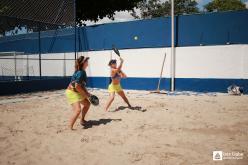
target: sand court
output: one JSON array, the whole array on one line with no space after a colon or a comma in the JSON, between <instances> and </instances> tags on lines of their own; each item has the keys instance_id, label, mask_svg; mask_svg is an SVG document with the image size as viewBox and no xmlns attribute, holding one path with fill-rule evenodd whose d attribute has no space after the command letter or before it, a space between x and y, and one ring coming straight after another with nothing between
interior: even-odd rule
<instances>
[{"instance_id":1,"label":"sand court","mask_svg":"<svg viewBox=\"0 0 248 165\"><path fill-rule=\"evenodd\" d=\"M92 164L104 164L108 165L123 164L145 165L154 164L162 165L169 164L215 164L212 158L213 151L237 152L245 154L241 160L224 160L219 164L239 164L246 165L248 162L247 152L248 154L248 96L229 96L225 94L215 93L206 94L192 93L185 92L172 95L151 94L147 91L141 91L127 90L127 95L130 99L131 103L137 107L133 110L126 108L120 97L117 96L109 112L104 112L104 107L108 94L106 90L93 90L89 90L100 98L100 106L92 106L86 118L88 121L87 127L82 127L78 120L75 126L76 130L71 132L68 128L68 119L71 114L71 107L66 103L66 99L63 90L6 96L0 96L0 164L16 164L24 165L28 164L37 165L51 164L55 165L80 164L94 165Z\"/></svg>"}]
</instances>

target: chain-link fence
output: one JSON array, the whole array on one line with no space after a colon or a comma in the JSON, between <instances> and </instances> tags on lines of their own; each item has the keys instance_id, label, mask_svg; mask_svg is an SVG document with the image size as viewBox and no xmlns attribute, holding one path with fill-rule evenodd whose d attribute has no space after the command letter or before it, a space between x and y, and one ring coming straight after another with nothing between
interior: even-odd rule
<instances>
[{"instance_id":1,"label":"chain-link fence","mask_svg":"<svg viewBox=\"0 0 248 165\"><path fill-rule=\"evenodd\" d=\"M74 55L71 53L48 54L42 54L40 60L38 54L25 54L22 52L1 52L0 55L0 81L16 81L31 80L38 79L59 78L69 76L71 75L74 69L74 59L70 57ZM41 61L41 65L39 64Z\"/></svg>"},{"instance_id":2,"label":"chain-link fence","mask_svg":"<svg viewBox=\"0 0 248 165\"><path fill-rule=\"evenodd\" d=\"M0 81L18 81L36 79L55 78L69 76L73 70L74 62L76 55L76 39L75 6L75 0L28 0L17 1L1 0L0 3Z\"/></svg>"}]
</instances>

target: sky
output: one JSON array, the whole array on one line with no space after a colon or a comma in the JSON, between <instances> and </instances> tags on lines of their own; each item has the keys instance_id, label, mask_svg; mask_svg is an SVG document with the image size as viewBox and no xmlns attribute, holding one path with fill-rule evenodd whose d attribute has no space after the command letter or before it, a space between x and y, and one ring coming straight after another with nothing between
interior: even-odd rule
<instances>
[{"instance_id":1,"label":"sky","mask_svg":"<svg viewBox=\"0 0 248 165\"><path fill-rule=\"evenodd\" d=\"M92 22L88 21L85 23L88 25L101 24L103 23L118 22L131 21L135 19L132 17L128 11L123 11L121 12L116 12L114 17L115 19L116 20L111 20L107 18L103 18L103 19L95 23L96 22ZM205 5L211 1L212 0L196 0L198 3L198 8L201 10L203 10L204 5ZM248 0L242 0L246 5L248 9ZM139 10L136 9L136 12L139 13L140 13ZM160 1L164 1L166 0L162 0Z\"/></svg>"},{"instance_id":2,"label":"sky","mask_svg":"<svg viewBox=\"0 0 248 165\"><path fill-rule=\"evenodd\" d=\"M197 0L199 9L202 10L204 5L205 5L211 1L212 0Z\"/></svg>"}]
</instances>

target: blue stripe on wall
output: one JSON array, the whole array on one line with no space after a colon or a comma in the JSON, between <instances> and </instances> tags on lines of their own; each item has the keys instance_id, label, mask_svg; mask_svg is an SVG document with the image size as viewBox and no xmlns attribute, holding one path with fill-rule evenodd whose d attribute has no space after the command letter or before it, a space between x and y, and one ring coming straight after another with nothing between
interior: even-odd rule
<instances>
[{"instance_id":1,"label":"blue stripe on wall","mask_svg":"<svg viewBox=\"0 0 248 165\"><path fill-rule=\"evenodd\" d=\"M112 44L114 44L121 49L144 48L169 47L171 46L171 33L170 17L162 17L164 18L159 18L126 22L105 24L78 28L77 35L77 51L108 50L112 48ZM210 45L226 45L228 42L232 44L248 44L248 18L248 10L244 10L242 11L238 11L202 14L177 16L175 20L175 42L176 46L189 46ZM48 31L40 33L42 37L41 44L41 53L74 52L74 34L73 29L60 29L57 33L53 31ZM0 37L0 51L16 51L28 53L38 53L38 36L37 32L32 34L28 34L9 37ZM133 40L136 35L139 40Z\"/></svg>"},{"instance_id":2,"label":"blue stripe on wall","mask_svg":"<svg viewBox=\"0 0 248 165\"><path fill-rule=\"evenodd\" d=\"M122 87L126 89L143 90L153 90L157 89L158 78L126 78L128 79L123 79L121 85L122 83ZM98 88L107 88L110 82L110 78L108 77L89 77L88 79L88 83L87 83L89 87ZM161 88L169 90L170 86L170 79L166 79L164 77L161 81L161 84L165 84L166 85L161 85Z\"/></svg>"},{"instance_id":3,"label":"blue stripe on wall","mask_svg":"<svg viewBox=\"0 0 248 165\"><path fill-rule=\"evenodd\" d=\"M176 90L181 91L186 91L205 92L227 92L227 88L231 85L235 85L234 84L244 88L246 95L248 92L248 79L209 79L191 78L176 78L175 82L175 86Z\"/></svg>"},{"instance_id":4,"label":"blue stripe on wall","mask_svg":"<svg viewBox=\"0 0 248 165\"><path fill-rule=\"evenodd\" d=\"M203 15L199 14L200 15L183 15L178 17L178 31L176 31L178 34L178 41L177 46L199 46L200 44L205 45L224 45L229 42L231 44L248 44L248 21L243 21L248 19L248 10L242 10L244 11L228 12L212 13L208 13Z\"/></svg>"},{"instance_id":5,"label":"blue stripe on wall","mask_svg":"<svg viewBox=\"0 0 248 165\"><path fill-rule=\"evenodd\" d=\"M234 84L243 87L245 91L245 93L248 93L248 79L212 79L190 78L176 78L175 81L175 86L177 91L184 91L205 92L227 92L228 85L229 86ZM126 78L128 79L123 79L121 83L124 89L146 90L156 90L159 78ZM107 88L109 82L109 78L107 77L90 77L88 83L89 87L100 88ZM168 78L163 78L161 82L161 84L160 89L170 90L170 79Z\"/></svg>"},{"instance_id":6,"label":"blue stripe on wall","mask_svg":"<svg viewBox=\"0 0 248 165\"><path fill-rule=\"evenodd\" d=\"M41 53L59 53L70 52L74 52L75 48L74 46L75 44L74 37L75 39L75 34L73 29L60 29L56 31L52 30L48 31L42 31L41 34ZM37 32L34 33L17 35L15 36L4 37L0 37L0 52L16 51L20 52L31 53L39 53L39 42L38 37L39 37ZM85 44L86 46L87 44L83 38L84 38L85 34L81 32L82 30L80 27L77 31L77 50L78 52L80 47L84 46L82 50L86 50ZM80 42L81 46L78 46Z\"/></svg>"},{"instance_id":7,"label":"blue stripe on wall","mask_svg":"<svg viewBox=\"0 0 248 165\"><path fill-rule=\"evenodd\" d=\"M222 92L227 93L227 87L234 84L243 87L246 95L248 92L248 79L211 79L189 78L176 78L175 85L177 91L183 91L206 92ZM58 78L38 80L21 81L5 82L0 82L0 95L6 95L11 94L24 93L38 91L52 90L59 89L65 89L70 81L70 77L64 78ZM158 78L128 78L123 80L121 84L124 89L147 90L156 90L157 88ZM109 77L89 77L88 82L88 87L97 88L107 89L109 82ZM161 82L160 89L170 90L170 79L163 78Z\"/></svg>"},{"instance_id":8,"label":"blue stripe on wall","mask_svg":"<svg viewBox=\"0 0 248 165\"><path fill-rule=\"evenodd\" d=\"M0 86L1 90L0 91L0 95L8 95L22 93L34 92L39 91L56 90L61 89L65 89L70 81L70 78L66 77L68 78L47 79L41 80L17 81L7 82L0 82Z\"/></svg>"},{"instance_id":9,"label":"blue stripe on wall","mask_svg":"<svg viewBox=\"0 0 248 165\"><path fill-rule=\"evenodd\" d=\"M88 39L89 50L97 50L112 49L112 45L115 44L118 48L122 49L131 48L137 48L158 47L162 47L166 46L167 47L171 45L170 34L170 26L171 28L170 18L157 18L157 19L137 21L125 22L120 23L106 24L86 27L86 31ZM137 35L138 40L133 39Z\"/></svg>"}]
</instances>

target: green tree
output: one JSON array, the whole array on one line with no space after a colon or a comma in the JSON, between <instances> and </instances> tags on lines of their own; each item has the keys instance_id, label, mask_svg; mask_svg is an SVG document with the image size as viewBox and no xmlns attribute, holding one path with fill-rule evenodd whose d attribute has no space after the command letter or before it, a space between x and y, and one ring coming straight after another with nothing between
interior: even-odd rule
<instances>
[{"instance_id":1,"label":"green tree","mask_svg":"<svg viewBox=\"0 0 248 165\"><path fill-rule=\"evenodd\" d=\"M0 0L0 34L4 35L5 32L18 28L26 27L30 31L37 29L37 22L32 22L34 21L43 22L62 25L63 24L74 22L74 13L73 9L74 7L73 0L10 0ZM81 25L83 22L88 20L93 21L97 21L102 18L107 17L114 20L114 15L116 11L123 11L127 10L132 11L134 7L137 7L138 3L143 0L76 0L76 19L77 23ZM25 20L31 20L29 21L23 21ZM55 16L58 15L58 17Z\"/></svg>"},{"instance_id":2,"label":"green tree","mask_svg":"<svg viewBox=\"0 0 248 165\"><path fill-rule=\"evenodd\" d=\"M76 0L76 10L77 20L78 22L90 20L93 21L99 21L97 20L104 18L102 17L107 17L113 19L114 19L114 13L117 11L133 10L133 8L137 6L139 2L144 1L142 0ZM2 15L9 16L9 14L14 12L8 12L18 9L18 13L27 13L27 9L32 11L34 15L29 15L29 19L33 20L33 17L38 18L43 16L36 16L41 14L36 12L41 10L39 9L44 7L44 11L51 12L46 10L54 10L55 12L59 11L58 8L61 3L68 5L66 6L71 6L73 9L73 4L74 0L63 0L65 1L57 0L20 0L15 1L11 0L0 0L0 16ZM74 15L73 10L69 10L66 14L70 15ZM17 14L17 17L21 17L20 15L18 16Z\"/></svg>"},{"instance_id":3,"label":"green tree","mask_svg":"<svg viewBox=\"0 0 248 165\"><path fill-rule=\"evenodd\" d=\"M171 12L171 0L167 1L161 2L161 0L149 0L147 1L143 1L138 4L138 8L140 9L141 13L141 18L151 18L165 16L169 16ZM195 13L199 13L199 10L197 6L199 4L194 0L174 0L174 5L175 5L174 9L175 11L175 15L190 14ZM139 18L138 14L134 12L132 14L135 18Z\"/></svg>"},{"instance_id":4,"label":"green tree","mask_svg":"<svg viewBox=\"0 0 248 165\"><path fill-rule=\"evenodd\" d=\"M205 10L209 12L218 11L223 11L238 10L242 10L246 9L246 5L240 0L212 0L212 1L208 3L208 4L204 6Z\"/></svg>"},{"instance_id":5,"label":"green tree","mask_svg":"<svg viewBox=\"0 0 248 165\"><path fill-rule=\"evenodd\" d=\"M117 11L124 11L126 10L131 11L137 6L139 2L144 1L142 0L90 0L76 0L77 8L77 22L87 21L88 20L93 21L97 21L102 18L107 17L111 19L114 19L114 13Z\"/></svg>"}]
</instances>

